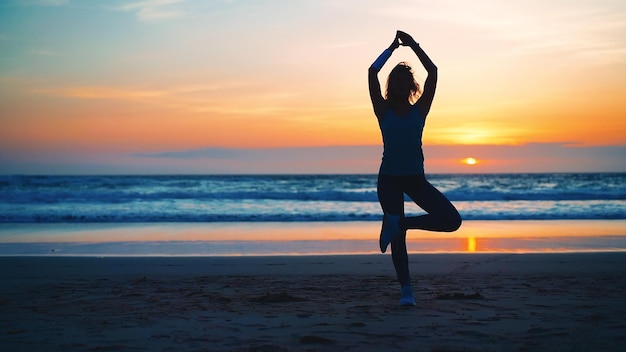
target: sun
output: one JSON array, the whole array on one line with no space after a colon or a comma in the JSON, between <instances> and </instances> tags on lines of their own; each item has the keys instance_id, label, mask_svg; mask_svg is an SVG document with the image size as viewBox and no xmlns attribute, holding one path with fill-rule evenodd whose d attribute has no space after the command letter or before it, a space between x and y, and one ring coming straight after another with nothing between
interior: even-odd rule
<instances>
[{"instance_id":1,"label":"sun","mask_svg":"<svg viewBox=\"0 0 626 352\"><path fill-rule=\"evenodd\" d=\"M468 157L464 159L461 161L465 164L470 165L476 165L478 162L478 160L472 157Z\"/></svg>"}]
</instances>

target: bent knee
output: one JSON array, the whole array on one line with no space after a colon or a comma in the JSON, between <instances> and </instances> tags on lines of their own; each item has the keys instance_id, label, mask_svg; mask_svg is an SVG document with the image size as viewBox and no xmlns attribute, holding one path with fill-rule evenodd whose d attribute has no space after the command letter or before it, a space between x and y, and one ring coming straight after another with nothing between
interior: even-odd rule
<instances>
[{"instance_id":1,"label":"bent knee","mask_svg":"<svg viewBox=\"0 0 626 352\"><path fill-rule=\"evenodd\" d=\"M453 232L458 230L461 226L462 222L462 218L457 214L458 215L452 218L447 222L445 230L447 232Z\"/></svg>"}]
</instances>

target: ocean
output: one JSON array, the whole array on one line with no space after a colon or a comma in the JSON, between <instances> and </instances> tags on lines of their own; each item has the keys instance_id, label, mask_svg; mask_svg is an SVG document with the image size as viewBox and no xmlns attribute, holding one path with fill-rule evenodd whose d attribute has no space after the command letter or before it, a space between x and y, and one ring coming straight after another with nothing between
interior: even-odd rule
<instances>
[{"instance_id":1,"label":"ocean","mask_svg":"<svg viewBox=\"0 0 626 352\"><path fill-rule=\"evenodd\" d=\"M49 233L49 229L82 228L137 228L137 224L173 229L187 227L192 224L210 234L216 228L230 228L236 242L238 232L231 229L252 228L273 228L318 226L325 227L346 228L347 224L357 224L377 238L375 229L382 216L376 193L376 175L177 175L173 176L0 176L0 254L14 254L6 244L50 242L50 238L38 237L34 234ZM555 173L551 174L445 174L428 176L429 181L451 200L463 217L465 225L473 221L486 224L548 221L591 221L621 225L626 219L626 173ZM408 199L405 207L407 215L416 215L423 212ZM67 242L86 242L85 238L62 238ZM108 238L90 238L88 242L106 242ZM255 242L254 235L247 234L246 241ZM295 237L292 241L312 239ZM200 240L218 242L209 237ZM165 236L170 241L177 238ZM313 241L321 240L313 235Z\"/></svg>"},{"instance_id":2,"label":"ocean","mask_svg":"<svg viewBox=\"0 0 626 352\"><path fill-rule=\"evenodd\" d=\"M0 176L0 223L117 223L140 222L245 222L378 221L382 218L376 192L376 175L261 175L253 176ZM428 180L453 202L465 220L626 219L626 174L609 174L551 174L431 175ZM407 198L407 213L420 213Z\"/></svg>"}]
</instances>

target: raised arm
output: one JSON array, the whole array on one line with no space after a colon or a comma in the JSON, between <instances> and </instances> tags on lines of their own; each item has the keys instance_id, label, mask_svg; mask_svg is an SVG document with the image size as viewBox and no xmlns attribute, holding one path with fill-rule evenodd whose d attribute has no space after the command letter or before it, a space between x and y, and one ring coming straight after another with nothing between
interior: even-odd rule
<instances>
[{"instance_id":1,"label":"raised arm","mask_svg":"<svg viewBox=\"0 0 626 352\"><path fill-rule=\"evenodd\" d=\"M428 114L434 98L438 76L437 75L437 68L435 65L419 45L411 36L404 32L398 31L397 37L399 38L404 46L409 46L414 52L426 70L428 75L425 81L422 94L416 104L425 118Z\"/></svg>"},{"instance_id":2,"label":"raised arm","mask_svg":"<svg viewBox=\"0 0 626 352\"><path fill-rule=\"evenodd\" d=\"M369 92L375 114L379 120L383 117L386 107L386 103L381 93L380 84L378 78L378 74L382 67L387 61L395 49L399 47L400 44L397 35L392 43L375 61L369 68L368 72Z\"/></svg>"}]
</instances>

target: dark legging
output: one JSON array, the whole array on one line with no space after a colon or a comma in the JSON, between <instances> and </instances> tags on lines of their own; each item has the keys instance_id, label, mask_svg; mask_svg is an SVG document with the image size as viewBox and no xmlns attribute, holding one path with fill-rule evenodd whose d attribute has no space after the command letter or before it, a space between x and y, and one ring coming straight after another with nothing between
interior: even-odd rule
<instances>
[{"instance_id":1,"label":"dark legging","mask_svg":"<svg viewBox=\"0 0 626 352\"><path fill-rule=\"evenodd\" d=\"M378 198L384 213L402 216L402 234L391 242L392 257L397 276L401 285L405 285L410 283L406 242L406 229L418 229L430 231L453 232L461 226L461 217L456 209L447 198L427 181L424 175L395 176L387 175L379 175L377 186ZM404 194L408 195L413 201L428 214L410 217L404 217Z\"/></svg>"}]
</instances>

